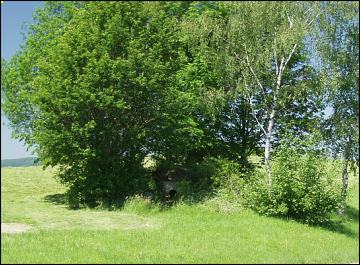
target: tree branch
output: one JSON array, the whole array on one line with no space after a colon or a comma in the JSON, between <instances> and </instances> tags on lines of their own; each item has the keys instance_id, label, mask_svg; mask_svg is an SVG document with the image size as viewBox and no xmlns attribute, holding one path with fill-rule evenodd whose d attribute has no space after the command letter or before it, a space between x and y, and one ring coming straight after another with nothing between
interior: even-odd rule
<instances>
[{"instance_id":1,"label":"tree branch","mask_svg":"<svg viewBox=\"0 0 360 265\"><path fill-rule=\"evenodd\" d=\"M265 90L257 76L254 71L250 64L249 59L247 52L246 53L246 61L248 66L256 81L259 86L262 90L264 94L266 94L265 91Z\"/></svg>"},{"instance_id":2,"label":"tree branch","mask_svg":"<svg viewBox=\"0 0 360 265\"><path fill-rule=\"evenodd\" d=\"M307 22L309 27L317 17L322 13L324 12L322 11L318 12L318 13L309 23L307 19L306 22L306 24Z\"/></svg>"},{"instance_id":3,"label":"tree branch","mask_svg":"<svg viewBox=\"0 0 360 265\"><path fill-rule=\"evenodd\" d=\"M285 68L284 61L285 60L283 56L281 59L281 60L279 68L278 75L276 77L278 80L279 76L281 76L284 69Z\"/></svg>"},{"instance_id":4,"label":"tree branch","mask_svg":"<svg viewBox=\"0 0 360 265\"><path fill-rule=\"evenodd\" d=\"M233 52L236 57L239 61L243 61L241 59L236 52Z\"/></svg>"},{"instance_id":5,"label":"tree branch","mask_svg":"<svg viewBox=\"0 0 360 265\"><path fill-rule=\"evenodd\" d=\"M287 16L289 23L290 30L293 26L293 22L288 14Z\"/></svg>"},{"instance_id":6,"label":"tree branch","mask_svg":"<svg viewBox=\"0 0 360 265\"><path fill-rule=\"evenodd\" d=\"M282 68L282 72L283 71L285 67L290 60L297 46L297 44L294 44L292 49L289 55L288 56L288 57L284 63Z\"/></svg>"},{"instance_id":7,"label":"tree branch","mask_svg":"<svg viewBox=\"0 0 360 265\"><path fill-rule=\"evenodd\" d=\"M263 126L258 119L255 113L255 110L253 105L251 95L250 97L249 93L246 93L246 95L250 105L252 115L255 119L257 123L260 128L264 133L266 136L266 131ZM246 81L245 82L245 86L247 91L249 91Z\"/></svg>"},{"instance_id":8,"label":"tree branch","mask_svg":"<svg viewBox=\"0 0 360 265\"><path fill-rule=\"evenodd\" d=\"M312 10L312 7L309 8L309 9L305 11L304 15L305 15L310 11Z\"/></svg>"},{"instance_id":9,"label":"tree branch","mask_svg":"<svg viewBox=\"0 0 360 265\"><path fill-rule=\"evenodd\" d=\"M276 33L275 31L274 44L274 49L273 47L274 53L275 66L276 72L276 77L278 74L279 69L277 59L276 44Z\"/></svg>"}]
</instances>

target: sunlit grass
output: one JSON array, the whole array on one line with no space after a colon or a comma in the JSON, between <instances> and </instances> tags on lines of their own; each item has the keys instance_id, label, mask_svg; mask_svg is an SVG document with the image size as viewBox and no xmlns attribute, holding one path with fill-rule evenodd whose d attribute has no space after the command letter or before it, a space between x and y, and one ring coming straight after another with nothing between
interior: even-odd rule
<instances>
[{"instance_id":1,"label":"sunlit grass","mask_svg":"<svg viewBox=\"0 0 360 265\"><path fill-rule=\"evenodd\" d=\"M290 221L260 216L246 209L229 214L216 212L206 205L189 205L181 203L171 208L161 210L155 207L151 207L140 199L134 200L126 206L124 211L88 210L90 209L70 210L63 203L64 188L53 179L53 170L42 171L40 167L25 168L2 168L1 189L1 201L2 205L1 218L2 222L14 222L31 224L33 228L30 232L19 234L2 234L1 247L1 263L8 263L347 263L359 261L359 210L358 179L352 176L348 213L343 224L332 227L314 227Z\"/></svg>"}]
</instances>

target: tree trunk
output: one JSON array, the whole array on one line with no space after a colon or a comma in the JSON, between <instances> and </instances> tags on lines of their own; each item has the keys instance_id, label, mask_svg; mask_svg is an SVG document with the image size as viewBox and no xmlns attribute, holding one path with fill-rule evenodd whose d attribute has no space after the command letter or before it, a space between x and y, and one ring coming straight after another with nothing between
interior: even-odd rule
<instances>
[{"instance_id":1,"label":"tree trunk","mask_svg":"<svg viewBox=\"0 0 360 265\"><path fill-rule=\"evenodd\" d=\"M348 160L345 158L343 166L342 177L342 183L341 198L342 202L340 207L339 212L340 215L344 215L345 213L346 202L348 186Z\"/></svg>"},{"instance_id":2,"label":"tree trunk","mask_svg":"<svg viewBox=\"0 0 360 265\"><path fill-rule=\"evenodd\" d=\"M265 162L266 174L268 178L269 187L271 190L272 184L271 170L270 161L271 141L272 136L273 132L273 128L275 121L275 111L277 104L277 99L281 84L282 70L278 73L276 84L276 87L274 92L273 101L270 111L270 113L267 130L266 129L266 134L264 156Z\"/></svg>"},{"instance_id":3,"label":"tree trunk","mask_svg":"<svg viewBox=\"0 0 360 265\"><path fill-rule=\"evenodd\" d=\"M350 135L347 143L346 144L344 156L344 160L342 174L342 181L341 200L342 200L340 210L339 208L339 213L340 215L344 215L345 214L346 202L348 190L348 185L349 181L348 174L348 165L350 157L350 150L352 143L352 138Z\"/></svg>"},{"instance_id":4,"label":"tree trunk","mask_svg":"<svg viewBox=\"0 0 360 265\"><path fill-rule=\"evenodd\" d=\"M271 170L270 161L271 141L271 140L273 129L274 122L275 112L274 108L272 108L268 124L265 142L265 147L264 154L265 164L266 174L268 178L269 187L271 188L272 186Z\"/></svg>"}]
</instances>

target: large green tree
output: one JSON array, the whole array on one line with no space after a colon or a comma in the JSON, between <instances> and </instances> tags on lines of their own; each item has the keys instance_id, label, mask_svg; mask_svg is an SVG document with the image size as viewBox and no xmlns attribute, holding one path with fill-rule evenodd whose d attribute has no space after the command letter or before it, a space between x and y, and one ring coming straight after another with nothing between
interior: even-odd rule
<instances>
[{"instance_id":1,"label":"large green tree","mask_svg":"<svg viewBox=\"0 0 360 265\"><path fill-rule=\"evenodd\" d=\"M147 180L142 164L145 156L150 153L160 154L169 159L180 157L197 143L201 133L191 115L196 101L189 92L178 89L176 73L186 61L178 34L178 20L185 6L175 4L174 9L170 8L170 3L152 2L95 2L81 3L47 3L44 9L38 12L35 23L28 33L26 42L20 52L9 61L2 64L2 93L4 101L3 109L10 121L15 136L33 146L41 161L47 166L59 166L59 179L70 187L69 194L76 206L79 202L94 206L99 199L111 203L135 192L139 192L145 189Z\"/></svg>"}]
</instances>

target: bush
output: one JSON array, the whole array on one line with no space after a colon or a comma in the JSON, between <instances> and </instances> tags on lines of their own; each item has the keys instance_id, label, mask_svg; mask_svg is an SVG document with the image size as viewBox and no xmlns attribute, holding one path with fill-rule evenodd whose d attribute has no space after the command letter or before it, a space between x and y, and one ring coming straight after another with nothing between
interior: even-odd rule
<instances>
[{"instance_id":1,"label":"bush","mask_svg":"<svg viewBox=\"0 0 360 265\"><path fill-rule=\"evenodd\" d=\"M216 194L222 197L222 199L228 199L230 202L239 198L241 186L243 185L243 178L246 174L241 172L241 166L235 162L224 158L207 157L203 161L195 163L187 167L188 176L190 181L184 181L179 184L183 198L187 196L192 198L196 197L199 199L205 197L210 194Z\"/></svg>"},{"instance_id":2,"label":"bush","mask_svg":"<svg viewBox=\"0 0 360 265\"><path fill-rule=\"evenodd\" d=\"M323 223L329 221L329 217L330 213L337 209L340 201L340 189L335 180L335 174L327 174L328 171L326 161L316 151L309 150L304 154L299 153L299 150L293 147L286 146L281 148L276 157L272 162L272 187L269 189L267 178L263 172L257 171L247 185L245 198L247 206L262 214L292 218L306 223L315 224ZM331 171L336 173L336 170Z\"/></svg>"},{"instance_id":3,"label":"bush","mask_svg":"<svg viewBox=\"0 0 360 265\"><path fill-rule=\"evenodd\" d=\"M69 188L66 194L67 202L70 208L88 207L92 208L101 206L106 208L119 207L123 204L127 196L131 196L142 192L149 188L149 174L145 169L139 166L121 166L120 161L117 165L112 167L113 172L108 172L105 170L100 170L100 167L92 172L88 168L84 170L73 167L68 169L62 169L58 174L59 180ZM90 172L89 173L85 175L81 174L84 171Z\"/></svg>"},{"instance_id":4,"label":"bush","mask_svg":"<svg viewBox=\"0 0 360 265\"><path fill-rule=\"evenodd\" d=\"M176 183L176 189L178 193L182 197L186 197L190 195L193 195L198 192L198 191L192 182L188 180L182 180Z\"/></svg>"},{"instance_id":5,"label":"bush","mask_svg":"<svg viewBox=\"0 0 360 265\"><path fill-rule=\"evenodd\" d=\"M227 159L215 158L209 158L208 162L213 165L215 169L213 174L211 177L213 190L220 194L223 199L227 199L229 201L239 200L242 188L244 184L244 180L247 175L246 171L241 170L241 166L237 163L233 161Z\"/></svg>"},{"instance_id":6,"label":"bush","mask_svg":"<svg viewBox=\"0 0 360 265\"><path fill-rule=\"evenodd\" d=\"M241 165L235 162L225 158L221 158L209 157L199 164L197 168L200 174L209 179L210 187L212 192L210 197L208 196L206 201L203 202L203 206L216 212L227 214L236 212L242 208L241 195L243 191L245 181L245 177L249 174L250 167Z\"/></svg>"}]
</instances>

